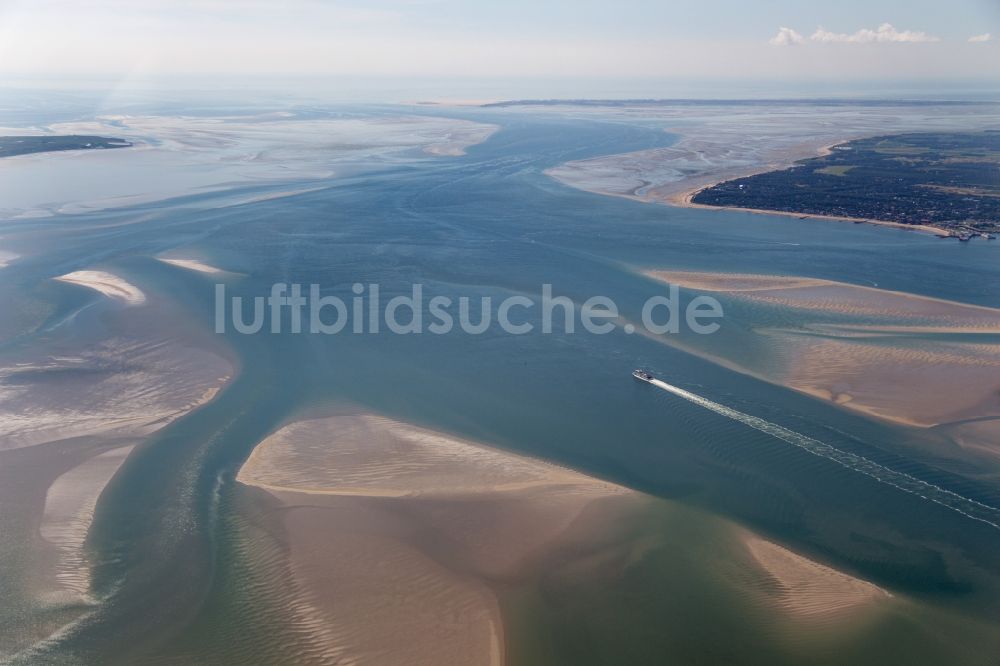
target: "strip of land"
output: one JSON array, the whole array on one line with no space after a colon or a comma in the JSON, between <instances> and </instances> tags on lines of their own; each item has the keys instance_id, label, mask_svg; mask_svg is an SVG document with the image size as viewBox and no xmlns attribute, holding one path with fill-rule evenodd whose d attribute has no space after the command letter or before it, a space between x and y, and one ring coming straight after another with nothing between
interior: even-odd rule
<instances>
[{"instance_id":1,"label":"strip of land","mask_svg":"<svg viewBox=\"0 0 1000 666\"><path fill-rule=\"evenodd\" d=\"M48 135L30 136L0 136L0 158L47 152L55 152L79 150L113 149L131 147L132 143L123 139L83 135Z\"/></svg>"}]
</instances>

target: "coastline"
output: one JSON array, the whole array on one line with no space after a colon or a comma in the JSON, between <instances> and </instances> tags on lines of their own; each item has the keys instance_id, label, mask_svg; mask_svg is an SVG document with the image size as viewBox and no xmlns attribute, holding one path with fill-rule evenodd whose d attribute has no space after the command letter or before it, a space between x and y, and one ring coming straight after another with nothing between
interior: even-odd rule
<instances>
[{"instance_id":1,"label":"coastline","mask_svg":"<svg viewBox=\"0 0 1000 666\"><path fill-rule=\"evenodd\" d=\"M723 178L714 178L709 182L700 184L669 195L664 198L653 199L677 207L721 211L739 211L759 214L792 217L802 220L815 219L846 222L857 224L867 224L927 233L942 237L950 237L949 231L928 225L911 225L882 220L844 216L827 215L765 209L728 206L717 206L694 203L693 198L703 191L730 181L790 168L802 158L798 157L780 166L771 165L764 167L751 169L735 175L728 175ZM819 147L813 157L824 157L830 155L835 147L845 144L855 139L847 138Z\"/></svg>"},{"instance_id":2,"label":"coastline","mask_svg":"<svg viewBox=\"0 0 1000 666\"><path fill-rule=\"evenodd\" d=\"M562 184L596 194L621 197L641 202L669 205L675 207L719 211L733 211L798 218L802 220L815 219L872 225L931 234L941 237L950 237L950 232L930 225L916 224L912 225L875 219L728 206L716 206L694 203L693 198L702 191L730 181L789 168L799 160L828 156L835 147L865 137L864 133L841 138L817 147L813 144L791 146L778 153L777 158L760 165L719 169L711 173L703 173L684 177L679 180L656 184L648 180L641 180L638 184L626 191L616 191L586 183L562 171L575 163L571 162L547 169L544 173ZM624 158L631 154L624 154L600 159Z\"/></svg>"},{"instance_id":3,"label":"coastline","mask_svg":"<svg viewBox=\"0 0 1000 666\"><path fill-rule=\"evenodd\" d=\"M693 198L703 191L724 183L741 178L757 175L781 169L770 168L751 171L737 176L724 178L704 185L700 185L658 200L676 207L720 211L732 211L768 215L777 215L796 218L802 220L815 219L873 225L930 234L941 237L950 237L950 233L946 230L928 225L918 224L912 225L875 219L805 213L765 209L707 205L693 202Z\"/></svg>"}]
</instances>

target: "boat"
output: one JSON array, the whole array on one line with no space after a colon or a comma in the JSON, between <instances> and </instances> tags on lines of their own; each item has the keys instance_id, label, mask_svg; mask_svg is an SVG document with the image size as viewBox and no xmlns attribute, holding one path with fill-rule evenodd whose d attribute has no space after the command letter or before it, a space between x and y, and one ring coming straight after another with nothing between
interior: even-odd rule
<instances>
[{"instance_id":1,"label":"boat","mask_svg":"<svg viewBox=\"0 0 1000 666\"><path fill-rule=\"evenodd\" d=\"M653 374L641 369L637 369L632 372L634 378L646 382L651 382L654 378Z\"/></svg>"}]
</instances>

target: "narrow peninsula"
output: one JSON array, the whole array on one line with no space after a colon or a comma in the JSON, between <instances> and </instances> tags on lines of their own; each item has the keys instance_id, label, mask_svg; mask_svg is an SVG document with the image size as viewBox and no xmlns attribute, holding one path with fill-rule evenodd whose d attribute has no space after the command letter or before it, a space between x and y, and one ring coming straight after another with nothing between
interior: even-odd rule
<instances>
[{"instance_id":1,"label":"narrow peninsula","mask_svg":"<svg viewBox=\"0 0 1000 666\"><path fill-rule=\"evenodd\" d=\"M85 135L46 135L42 136L0 136L0 158L39 153L77 150L110 149L132 147L132 143L124 139Z\"/></svg>"}]
</instances>

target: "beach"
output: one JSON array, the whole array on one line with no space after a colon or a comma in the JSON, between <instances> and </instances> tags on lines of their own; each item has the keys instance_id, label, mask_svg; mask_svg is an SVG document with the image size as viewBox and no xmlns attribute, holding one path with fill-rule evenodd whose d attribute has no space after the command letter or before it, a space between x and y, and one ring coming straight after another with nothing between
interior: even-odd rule
<instances>
[{"instance_id":1,"label":"beach","mask_svg":"<svg viewBox=\"0 0 1000 666\"><path fill-rule=\"evenodd\" d=\"M928 225L916 224L906 224L884 220L838 216L752 208L715 206L695 203L693 199L696 195L705 190L733 179L747 177L775 170L770 168L748 172L726 177L679 192L667 195L662 201L678 207L695 208L706 210L717 210L738 211L769 215L779 215L803 220L816 219L866 224L927 233L942 237L948 237L952 235L946 230ZM820 156L825 153L821 150L815 156Z\"/></svg>"}]
</instances>

